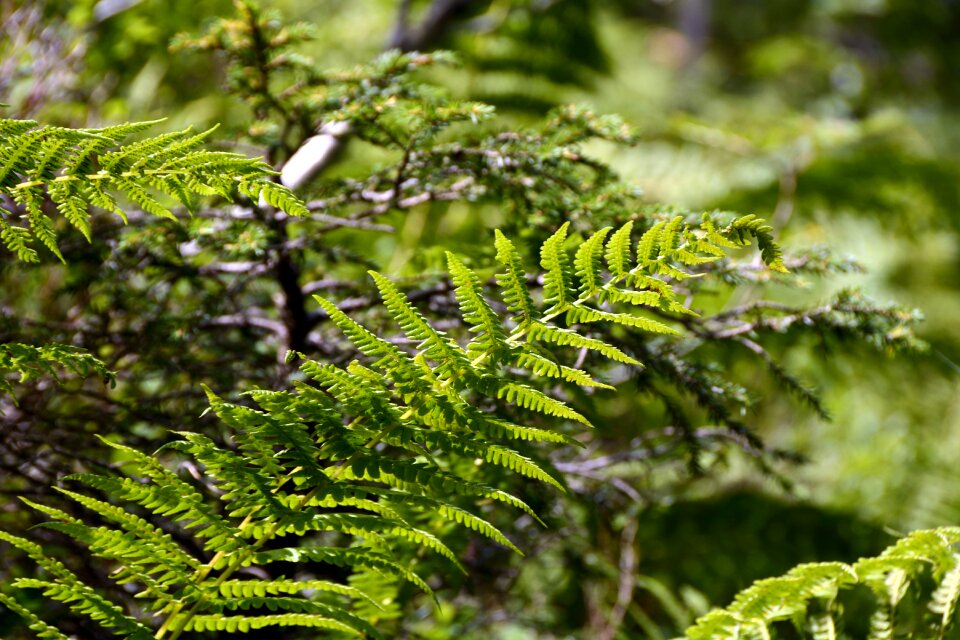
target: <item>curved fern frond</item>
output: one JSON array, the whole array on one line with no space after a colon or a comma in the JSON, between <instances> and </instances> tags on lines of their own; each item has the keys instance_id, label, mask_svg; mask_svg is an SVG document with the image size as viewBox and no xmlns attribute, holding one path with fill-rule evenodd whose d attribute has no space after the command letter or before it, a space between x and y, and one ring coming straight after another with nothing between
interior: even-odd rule
<instances>
[{"instance_id":1,"label":"curved fern frond","mask_svg":"<svg viewBox=\"0 0 960 640\"><path fill-rule=\"evenodd\" d=\"M958 547L960 543L960 527L946 527L938 529L913 532L876 557L863 559L852 565L835 562L799 565L782 577L760 580L738 595L728 608L710 611L686 631L686 637L695 640L737 638L753 634L763 637L777 637L772 625L777 621L790 620L798 626L798 631L826 640L837 637L835 619L841 610L832 605L845 590L858 589L873 593L876 608L870 619L870 638L888 638L893 636L895 617L904 595L911 586L917 591L920 602L932 615L927 626L897 631L906 635L911 631L918 637L943 637L954 622L958 589ZM937 582L937 588L923 595L923 582L931 575Z\"/></svg>"},{"instance_id":2,"label":"curved fern frond","mask_svg":"<svg viewBox=\"0 0 960 640\"><path fill-rule=\"evenodd\" d=\"M632 246L631 235L633 227L632 219L612 234L606 244L604 255L608 269L613 278L614 282L624 278L630 270L633 263L632 256Z\"/></svg>"},{"instance_id":3,"label":"curved fern frond","mask_svg":"<svg viewBox=\"0 0 960 640\"><path fill-rule=\"evenodd\" d=\"M725 237L743 246L749 243L746 236L753 236L756 240L762 256L768 267L776 271L787 272L786 267L783 262L783 253L775 241L772 234L773 228L766 224L765 221L751 214L740 218L731 223L725 231Z\"/></svg>"},{"instance_id":4,"label":"curved fern frond","mask_svg":"<svg viewBox=\"0 0 960 640\"><path fill-rule=\"evenodd\" d=\"M236 154L205 150L202 145L213 130L194 135L190 129L163 134L123 145L129 135L143 131L160 121L129 124L99 129L70 129L40 125L32 121L0 120L0 159L0 194L19 206L0 210L0 241L22 261L35 262L40 258L31 245L36 239L61 260L55 223L44 205L49 202L68 223L90 240L90 207L99 207L127 219L115 196L121 195L138 208L152 215L174 218L166 199L192 209L196 196L216 195L232 200L239 195L266 202L294 216L307 215L306 207L288 189L270 180L274 173L265 162Z\"/></svg>"}]
</instances>

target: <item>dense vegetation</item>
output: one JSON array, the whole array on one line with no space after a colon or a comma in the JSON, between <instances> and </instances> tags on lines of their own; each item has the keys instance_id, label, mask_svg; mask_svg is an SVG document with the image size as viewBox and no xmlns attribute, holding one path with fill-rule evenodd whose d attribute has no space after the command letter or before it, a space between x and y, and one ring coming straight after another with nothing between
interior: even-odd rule
<instances>
[{"instance_id":1,"label":"dense vegetation","mask_svg":"<svg viewBox=\"0 0 960 640\"><path fill-rule=\"evenodd\" d=\"M0 632L6 637L227 637L282 632L293 637L690 637L892 635L941 638L951 633L960 586L956 491L956 375L960 338L951 322L960 168L953 154L957 9L950 3L723 2L629 3L435 0L431 2L207 3L47 2L2 7L0 158L0 491L9 499L0 514ZM892 293L901 305L872 301Z\"/></svg>"}]
</instances>

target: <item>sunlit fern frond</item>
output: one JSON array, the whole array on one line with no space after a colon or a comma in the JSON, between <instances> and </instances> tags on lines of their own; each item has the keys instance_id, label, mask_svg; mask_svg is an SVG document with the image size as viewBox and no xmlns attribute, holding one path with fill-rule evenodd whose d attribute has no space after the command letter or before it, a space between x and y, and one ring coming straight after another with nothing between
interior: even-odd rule
<instances>
[{"instance_id":1,"label":"sunlit fern frond","mask_svg":"<svg viewBox=\"0 0 960 640\"><path fill-rule=\"evenodd\" d=\"M141 613L127 612L87 585L30 541L3 533L3 539L29 555L43 570L38 577L16 579L13 588L38 590L120 636L176 639L185 633L213 631L242 632L269 627L298 626L362 637L381 637L371 621L395 617L389 593L404 581L429 594L428 576L418 574L419 559L428 553L463 571L458 558L436 532L456 526L521 551L476 505L498 503L540 520L522 498L485 482L476 471L482 464L564 491L562 478L517 447L520 442L574 443L560 425L590 423L557 391L541 391L532 379L541 376L592 389L608 386L568 362L572 350L588 349L621 364L639 364L613 345L580 330L600 321L667 339L677 330L652 317L641 321L643 309L670 310L670 274L681 270L709 231L674 220L657 230L659 241L641 251L632 250L631 226L596 233L571 256L566 225L545 242L540 254L549 291L534 291L521 255L511 241L498 232L495 241L502 273L484 279L452 253L447 260L465 328L464 344L438 328L387 276L371 273L386 309L406 339L397 344L350 318L331 302L318 297L318 305L364 358L340 368L298 355L302 377L290 390L248 392L254 406L231 403L208 391L211 409L229 429L231 448L198 433L184 432L165 449L193 461L207 489L220 496L222 509L208 503L201 488L163 465L158 458L109 441L127 473L111 475L85 473L68 477L60 492L101 523L96 525L62 510L28 501L52 520L44 526L76 540L113 569L112 579L135 590ZM346 580L321 575L267 578L276 563L336 567ZM28 615L37 632L58 637ZM515 414L530 416L530 422L505 418Z\"/></svg>"},{"instance_id":2,"label":"sunlit fern frond","mask_svg":"<svg viewBox=\"0 0 960 640\"><path fill-rule=\"evenodd\" d=\"M686 631L686 637L695 640L737 638L747 635L766 638L781 637L774 624L783 621L793 622L799 633L826 640L838 637L837 628L854 621L844 619L844 608L835 604L849 589L864 591L873 595L874 609L869 621L869 639L898 637L943 638L955 622L956 603L960 592L960 573L958 569L960 528L946 527L938 529L915 531L875 557L863 559L851 565L836 562L799 565L782 577L760 580L738 595L728 608L712 610ZM925 585L931 578L936 585L931 592ZM913 599L904 599L908 591L913 591ZM902 611L910 615L898 616Z\"/></svg>"},{"instance_id":3,"label":"sunlit fern frond","mask_svg":"<svg viewBox=\"0 0 960 640\"><path fill-rule=\"evenodd\" d=\"M157 122L127 124L98 129L72 129L39 125L34 121L0 120L0 241L22 261L34 262L40 259L33 245L38 241L63 261L57 242L56 222L52 216L56 212L89 240L91 236L90 208L95 207L115 213L126 221L125 206L116 198L121 195L133 207L156 216L174 217L169 205L175 202L192 209L198 196L218 196L232 201L239 195L263 201L292 215L306 215L306 208L289 190L270 180L274 172L263 161L232 153L208 150L203 147L212 130L197 134L188 129L124 143L129 136L142 133Z\"/></svg>"}]
</instances>

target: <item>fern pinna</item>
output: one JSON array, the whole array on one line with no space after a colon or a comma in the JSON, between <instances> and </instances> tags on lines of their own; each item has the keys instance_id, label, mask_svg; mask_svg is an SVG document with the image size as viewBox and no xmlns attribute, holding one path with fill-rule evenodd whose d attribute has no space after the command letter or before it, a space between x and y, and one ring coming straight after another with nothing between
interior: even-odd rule
<instances>
[{"instance_id":1,"label":"fern pinna","mask_svg":"<svg viewBox=\"0 0 960 640\"><path fill-rule=\"evenodd\" d=\"M534 291L514 243L497 231L495 243L501 270L494 276L499 301L488 294L489 282L448 253L449 274L471 339L464 345L433 326L388 277L371 273L385 306L406 337L396 343L364 328L322 297L316 302L365 358L341 368L297 355L303 376L289 391L250 391L255 407L231 404L208 391L212 411L230 428L231 447L189 432L165 448L199 463L204 485L222 498L221 510L205 502L202 489L161 464L161 459L109 441L129 475L80 474L69 477L62 493L96 515L99 524L90 524L62 510L26 501L52 519L46 526L76 539L114 568L112 579L137 590L141 611L125 612L26 539L4 533L1 538L29 555L44 569L42 577L18 578L12 587L39 590L118 635L131 638L179 638L184 632L250 630L270 626L314 627L338 634L378 638L377 622L396 615L394 595L403 582L431 592L425 576L417 575L417 557L434 552L462 570L457 557L438 534L445 525L460 525L519 552L510 539L476 509L477 502L498 503L538 518L521 498L479 480L470 470L487 463L563 490L563 482L552 472L518 450L514 442L576 443L564 432L504 419L495 409L506 404L531 413L587 425L589 421L560 397L540 391L529 379L540 375L584 387L608 386L561 358L568 349L589 350L628 366L640 363L608 342L586 335L581 326L601 321L668 336L677 331L657 317L625 312L619 305L654 309L669 315L690 313L674 295L669 280L685 277L684 266L714 260L744 243L743 231L762 237L769 230L752 217L720 229L709 220L694 228L676 218L652 226L634 243L631 224L595 232L571 255L566 224L541 245L542 291ZM64 637L48 623L37 618L12 595L1 595L3 603L24 615L41 638ZM330 568L280 577L269 572L277 563ZM175 536L152 520L179 522ZM768 252L772 268L782 268L774 251Z\"/></svg>"},{"instance_id":2,"label":"fern pinna","mask_svg":"<svg viewBox=\"0 0 960 640\"><path fill-rule=\"evenodd\" d=\"M845 616L841 597L855 590L864 591L872 596L873 608L868 627L862 630L870 640L886 640L895 637L944 638L953 627L960 590L960 527L943 527L938 529L913 532L882 552L879 556L862 559L852 565L836 562L799 565L781 577L761 580L739 594L728 608L714 610L701 618L685 634L691 640L718 640L740 638L794 637L797 633L820 640L831 640L850 633L843 625L853 626L858 621Z\"/></svg>"},{"instance_id":3,"label":"fern pinna","mask_svg":"<svg viewBox=\"0 0 960 640\"><path fill-rule=\"evenodd\" d=\"M250 159L238 154L208 150L201 147L211 131L195 134L189 130L168 133L125 144L124 140L153 126L157 122L143 122L96 129L71 129L38 125L35 121L0 119L0 241L21 260L33 263L40 258L32 245L36 239L63 261L57 242L56 224L50 216L50 205L70 224L90 239L90 206L98 207L127 219L115 196L120 194L144 212L164 217L174 217L157 193L188 207L193 207L197 196L219 196L231 200L237 194L264 201L293 215L306 215L306 208L288 189L270 180L273 173L263 161Z\"/></svg>"}]
</instances>

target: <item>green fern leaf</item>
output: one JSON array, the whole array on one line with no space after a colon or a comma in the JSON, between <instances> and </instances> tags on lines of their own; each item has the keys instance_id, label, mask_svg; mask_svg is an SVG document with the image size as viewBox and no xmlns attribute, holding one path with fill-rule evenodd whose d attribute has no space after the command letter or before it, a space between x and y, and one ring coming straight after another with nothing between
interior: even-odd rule
<instances>
[{"instance_id":1,"label":"green fern leaf","mask_svg":"<svg viewBox=\"0 0 960 640\"><path fill-rule=\"evenodd\" d=\"M670 335L680 335L680 332L658 321L630 314L614 313L602 311L579 305L573 305L567 312L566 316L568 324L597 322L602 321L640 329L647 332Z\"/></svg>"},{"instance_id":2,"label":"green fern leaf","mask_svg":"<svg viewBox=\"0 0 960 640\"><path fill-rule=\"evenodd\" d=\"M189 130L164 134L123 145L125 137L148 128L156 123L139 123L101 129L70 129L40 126L31 121L0 120L0 191L22 207L28 227L12 224L9 219L0 221L0 240L23 261L36 261L37 257L29 245L35 238L62 260L57 244L54 224L42 206L48 199L66 219L90 239L89 206L95 206L116 213L126 222L126 217L113 194L121 194L144 211L162 217L175 218L172 212L149 192L148 188L171 196L189 209L193 206L193 196L216 194L229 199L237 192L253 197L263 197L267 202L293 216L307 215L306 207L285 187L270 180L274 173L264 162L229 153L208 151L198 148L210 132L193 135Z\"/></svg>"},{"instance_id":3,"label":"green fern leaf","mask_svg":"<svg viewBox=\"0 0 960 640\"><path fill-rule=\"evenodd\" d=\"M732 238L742 246L747 244L746 235L752 235L756 240L760 249L762 258L770 269L780 272L787 272L783 259L782 251L776 243L772 235L773 229L762 220L751 214L737 219L725 229L725 234L728 238Z\"/></svg>"},{"instance_id":4,"label":"green fern leaf","mask_svg":"<svg viewBox=\"0 0 960 640\"><path fill-rule=\"evenodd\" d=\"M67 604L70 609L89 618L102 626L122 634L134 637L152 637L150 630L132 617L126 615L119 606L111 602L78 580L69 584L30 578L17 578L11 585L17 588L41 590L44 596Z\"/></svg>"},{"instance_id":5,"label":"green fern leaf","mask_svg":"<svg viewBox=\"0 0 960 640\"><path fill-rule=\"evenodd\" d=\"M545 313L550 314L565 310L568 305L576 299L572 289L572 273L569 262L569 258L564 247L570 222L566 222L553 235L544 242L540 250L541 258L541 266L545 269L543 290L544 302L551 306Z\"/></svg>"},{"instance_id":6,"label":"green fern leaf","mask_svg":"<svg viewBox=\"0 0 960 640\"><path fill-rule=\"evenodd\" d=\"M527 324L537 319L540 315L533 303L527 283L520 255L511 241L497 229L495 233L496 258L508 271L496 276L497 283L501 290L501 294L509 312L519 313L518 324Z\"/></svg>"},{"instance_id":7,"label":"green fern leaf","mask_svg":"<svg viewBox=\"0 0 960 640\"><path fill-rule=\"evenodd\" d=\"M333 618L314 614L287 613L281 614L254 616L225 616L221 614L207 615L193 615L182 628L187 631L199 632L210 631L225 631L231 633L244 632L276 626L283 627L295 626L343 632L353 636L363 637L364 632Z\"/></svg>"},{"instance_id":8,"label":"green fern leaf","mask_svg":"<svg viewBox=\"0 0 960 640\"><path fill-rule=\"evenodd\" d=\"M586 349L596 351L605 357L615 361L630 365L641 365L638 361L619 349L602 341L584 336L568 329L564 329L540 323L533 323L530 328L528 334L528 340L539 340L547 343L579 349Z\"/></svg>"},{"instance_id":9,"label":"green fern leaf","mask_svg":"<svg viewBox=\"0 0 960 640\"><path fill-rule=\"evenodd\" d=\"M958 598L960 598L960 554L953 554L951 564L942 577L939 584L931 597L929 605L930 611L938 616L938 636L943 639L946 630L952 621Z\"/></svg>"},{"instance_id":10,"label":"green fern leaf","mask_svg":"<svg viewBox=\"0 0 960 640\"><path fill-rule=\"evenodd\" d=\"M529 370L537 375L558 378L583 387L592 387L608 389L613 389L613 387L596 380L584 371L562 365L542 355L533 352L531 345L524 345L524 348L518 352L513 363L517 366Z\"/></svg>"},{"instance_id":11,"label":"green fern leaf","mask_svg":"<svg viewBox=\"0 0 960 640\"><path fill-rule=\"evenodd\" d=\"M332 593L345 596L352 599L363 599L379 609L378 604L364 592L351 586L325 580L304 580L277 579L273 580L230 580L219 582L216 586L220 593L226 598L247 598L251 597L284 594L299 594L305 591L319 591Z\"/></svg>"},{"instance_id":12,"label":"green fern leaf","mask_svg":"<svg viewBox=\"0 0 960 640\"><path fill-rule=\"evenodd\" d=\"M659 245L662 235L663 230L666 226L666 222L659 222L643 233L637 245L636 251L637 259L637 268L647 268L656 260L659 254Z\"/></svg>"},{"instance_id":13,"label":"green fern leaf","mask_svg":"<svg viewBox=\"0 0 960 640\"><path fill-rule=\"evenodd\" d=\"M275 208L283 211L289 215L297 217L305 217L309 215L309 211L306 207L288 188L276 183L264 180L242 180L239 185L239 192L256 200L261 198Z\"/></svg>"},{"instance_id":14,"label":"green fern leaf","mask_svg":"<svg viewBox=\"0 0 960 640\"><path fill-rule=\"evenodd\" d=\"M615 232L606 243L605 257L607 266L615 281L623 279L632 268L632 256L631 235L634 221L630 220Z\"/></svg>"},{"instance_id":15,"label":"green fern leaf","mask_svg":"<svg viewBox=\"0 0 960 640\"><path fill-rule=\"evenodd\" d=\"M498 353L510 350L506 342L507 338L500 319L485 299L479 277L462 263L454 254L446 252L448 266L455 288L455 293L459 302L463 319L471 325L470 331L476 334L468 346L468 351L472 354L487 354L488 359L496 360Z\"/></svg>"},{"instance_id":16,"label":"green fern leaf","mask_svg":"<svg viewBox=\"0 0 960 640\"><path fill-rule=\"evenodd\" d=\"M306 561L326 563L341 567L368 567L403 579L413 584L428 595L433 596L433 591L419 576L382 552L369 549L314 546L316 547L290 547L258 552L245 561L246 565L252 564L263 565L273 562L302 562Z\"/></svg>"},{"instance_id":17,"label":"green fern leaf","mask_svg":"<svg viewBox=\"0 0 960 640\"><path fill-rule=\"evenodd\" d=\"M565 419L574 420L588 426L592 426L586 418L563 403L531 387L515 383L505 383L500 386L497 397L504 398L509 402L513 402L525 408L548 415Z\"/></svg>"},{"instance_id":18,"label":"green fern leaf","mask_svg":"<svg viewBox=\"0 0 960 640\"><path fill-rule=\"evenodd\" d=\"M390 280L378 273L371 271L370 275L375 281L385 305L406 335L413 340L418 341L425 355L439 363L436 372L438 376L448 378L455 381L459 378L473 379L478 375L467 357L466 352L444 334L434 329L425 319L409 302Z\"/></svg>"},{"instance_id":19,"label":"green fern leaf","mask_svg":"<svg viewBox=\"0 0 960 640\"><path fill-rule=\"evenodd\" d=\"M814 637L829 640L837 637L833 603L841 589L865 585L877 596L878 605L870 620L870 638L885 639L901 633L894 624L894 612L911 584L922 579L926 570L932 566L934 575L943 576L938 587L930 597L927 608L938 617L933 631L942 638L952 620L960 579L957 569L960 559L956 547L960 542L960 528L945 527L940 529L915 532L905 537L876 557L863 559L852 566L841 563L817 563L797 566L782 577L760 580L738 595L731 606L724 610L715 610L700 618L695 625L687 630L686 637L696 640L738 638L752 629L762 635L768 632L768 625L784 619L805 620L807 631ZM906 629L901 632L927 638L929 629Z\"/></svg>"},{"instance_id":20,"label":"green fern leaf","mask_svg":"<svg viewBox=\"0 0 960 640\"><path fill-rule=\"evenodd\" d=\"M29 230L21 227L9 224L0 217L0 238L8 250L15 254L20 261L31 263L40 261L37 252L30 247L29 243L32 236ZM0 211L10 215L5 209L0 208Z\"/></svg>"},{"instance_id":21,"label":"green fern leaf","mask_svg":"<svg viewBox=\"0 0 960 640\"><path fill-rule=\"evenodd\" d=\"M581 301L595 297L604 285L604 280L602 272L602 261L604 253L604 242L612 227L605 227L592 235L579 247L575 255L574 267L580 282Z\"/></svg>"},{"instance_id":22,"label":"green fern leaf","mask_svg":"<svg viewBox=\"0 0 960 640\"><path fill-rule=\"evenodd\" d=\"M376 359L385 366L385 370L392 372L399 378L398 382L412 384L419 389L423 389L422 385L415 384L420 380L421 372L408 355L391 343L380 338L350 318L337 308L334 304L319 296L313 296L338 328L346 335L361 353Z\"/></svg>"}]
</instances>

